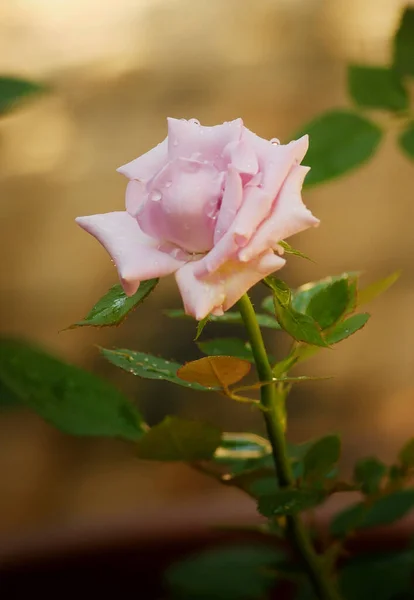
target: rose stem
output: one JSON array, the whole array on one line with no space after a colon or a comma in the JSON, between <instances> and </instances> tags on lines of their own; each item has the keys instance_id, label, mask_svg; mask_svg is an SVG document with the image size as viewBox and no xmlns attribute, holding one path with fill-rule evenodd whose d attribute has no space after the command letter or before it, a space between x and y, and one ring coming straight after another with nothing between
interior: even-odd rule
<instances>
[{"instance_id":1,"label":"rose stem","mask_svg":"<svg viewBox=\"0 0 414 600\"><path fill-rule=\"evenodd\" d=\"M288 457L284 429L285 416L283 398L279 397L275 382L261 387L261 402L266 410L263 411L269 440L271 444L278 482L281 488L291 487L295 484ZM317 595L320 600L340 600L340 596L334 583L326 573L322 561L322 557L316 553L307 530L304 526L299 514L286 516L287 536L300 557ZM260 329L253 306L248 295L244 294L237 304L247 331L260 381L271 381L273 377Z\"/></svg>"}]
</instances>

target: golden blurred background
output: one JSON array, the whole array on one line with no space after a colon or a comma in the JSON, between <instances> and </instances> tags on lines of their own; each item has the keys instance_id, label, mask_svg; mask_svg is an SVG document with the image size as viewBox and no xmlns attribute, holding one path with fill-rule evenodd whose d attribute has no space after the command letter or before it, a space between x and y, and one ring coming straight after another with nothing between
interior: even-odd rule
<instances>
[{"instance_id":1,"label":"golden blurred background","mask_svg":"<svg viewBox=\"0 0 414 600\"><path fill-rule=\"evenodd\" d=\"M114 170L157 144L166 134L166 116L197 118L204 124L214 124L241 116L249 128L265 137L286 140L308 120L328 108L347 106L346 63L383 64L389 60L391 39L406 1L400 0L66 0L2 0L0 7L0 73L20 76L47 83L52 91L0 119L0 174L2 255L0 309L2 334L27 337L65 358L90 369L113 381L135 399L151 424L169 412L213 420L229 430L262 431L260 416L223 398L207 394L199 396L168 384L144 381L119 372L98 356L96 345L129 347L182 360L194 358L194 323L174 322L160 316L161 308L181 306L173 278L163 281L154 294L119 329L60 331L83 316L117 278L105 250L73 224L75 216L123 209L126 180ZM335 379L298 386L289 403L291 440L300 441L333 429L344 436L344 471L357 456L375 453L389 460L407 437L414 435L414 351L412 196L414 165L398 151L395 141L396 125L379 116L387 131L377 155L364 167L336 181L305 192L305 202L322 221L321 227L296 237L293 245L313 257L315 264L292 257L283 275L292 286L347 270L364 270L366 283L402 267L402 280L372 306L372 322L352 339L304 364L302 374L334 375ZM0 415L0 529L3 539L31 530L70 523L160 511L172 502L188 508L190 498L207 500L213 513L225 505L241 515L254 514L254 505L235 490L225 490L184 466L154 465L137 461L125 444L111 440L75 439L57 432L30 412L9 410ZM266 336L273 352L282 352L279 333ZM242 333L228 327L223 335ZM213 325L205 337L218 333Z\"/></svg>"}]
</instances>

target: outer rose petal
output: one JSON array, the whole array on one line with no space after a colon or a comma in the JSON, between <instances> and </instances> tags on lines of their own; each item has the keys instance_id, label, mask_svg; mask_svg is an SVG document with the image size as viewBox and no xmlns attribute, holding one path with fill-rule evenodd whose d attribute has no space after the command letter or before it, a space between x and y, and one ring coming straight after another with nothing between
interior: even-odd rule
<instances>
[{"instance_id":1,"label":"outer rose petal","mask_svg":"<svg viewBox=\"0 0 414 600\"><path fill-rule=\"evenodd\" d=\"M309 136L304 134L300 139L293 141L286 145L275 145L269 144L270 151L266 157L264 163L261 167L263 175L261 186L272 194L274 199L278 193L282 184L293 166L301 163L309 147Z\"/></svg>"},{"instance_id":2,"label":"outer rose petal","mask_svg":"<svg viewBox=\"0 0 414 600\"><path fill-rule=\"evenodd\" d=\"M169 254L161 252L157 249L157 241L145 235L140 229L136 220L126 212L114 212L110 213L81 217L77 217L76 221L82 228L93 235L105 248L116 265L121 283L126 294L130 296L136 292L141 280L165 276L174 272L185 263L172 258Z\"/></svg>"},{"instance_id":3,"label":"outer rose petal","mask_svg":"<svg viewBox=\"0 0 414 600\"><path fill-rule=\"evenodd\" d=\"M222 168L227 161L222 157L223 149L228 143L239 140L242 134L243 123L241 118L233 121L219 125L211 127L202 126L191 120L190 121L168 118L168 152L170 160L178 157L209 161Z\"/></svg>"},{"instance_id":4,"label":"outer rose petal","mask_svg":"<svg viewBox=\"0 0 414 600\"><path fill-rule=\"evenodd\" d=\"M230 260L218 271L209 275L201 280L194 275L195 262L188 263L177 271L175 276L183 301L186 313L193 316L199 321L212 312L217 315L230 308L238 301L245 292L263 278L284 266L285 260L269 250L252 261L244 264L234 260Z\"/></svg>"},{"instance_id":5,"label":"outer rose petal","mask_svg":"<svg viewBox=\"0 0 414 600\"><path fill-rule=\"evenodd\" d=\"M167 138L165 140L146 153L132 161L118 168L117 171L130 179L136 179L144 181L150 180L168 161L168 143Z\"/></svg>"},{"instance_id":6,"label":"outer rose petal","mask_svg":"<svg viewBox=\"0 0 414 600\"><path fill-rule=\"evenodd\" d=\"M301 196L301 190L304 179L310 167L298 166L293 168L284 183L275 203L270 217L264 221L252 238L248 245L239 252L239 258L243 261L249 261L254 257L260 255L265 249L272 248L277 249L278 242L286 238L310 227L318 225L319 221L306 207L303 203Z\"/></svg>"}]
</instances>

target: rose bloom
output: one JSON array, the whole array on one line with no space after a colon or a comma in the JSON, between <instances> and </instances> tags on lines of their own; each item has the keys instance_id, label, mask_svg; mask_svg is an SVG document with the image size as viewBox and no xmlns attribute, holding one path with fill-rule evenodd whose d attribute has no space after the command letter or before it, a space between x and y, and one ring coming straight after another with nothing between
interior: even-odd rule
<instances>
[{"instance_id":1,"label":"rose bloom","mask_svg":"<svg viewBox=\"0 0 414 600\"><path fill-rule=\"evenodd\" d=\"M165 276L174 273L183 301L186 313L200 320L209 314L220 315L236 303L245 292L260 280L284 266L283 250L277 242L319 223L301 201L301 188L309 167L300 166L308 148L308 135L284 145L258 137L244 126L241 119L211 127L201 126L198 121L168 118L168 137L152 150L117 170L129 179L126 191L126 210L76 218L77 223L103 245L116 265L121 283L126 294L133 295L143 280Z\"/></svg>"}]
</instances>

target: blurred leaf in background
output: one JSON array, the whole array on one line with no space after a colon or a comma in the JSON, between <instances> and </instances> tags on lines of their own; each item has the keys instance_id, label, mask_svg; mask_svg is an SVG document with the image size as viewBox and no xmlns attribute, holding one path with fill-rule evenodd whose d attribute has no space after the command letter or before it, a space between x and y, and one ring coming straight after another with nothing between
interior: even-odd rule
<instances>
[{"instance_id":1,"label":"blurred leaf in background","mask_svg":"<svg viewBox=\"0 0 414 600\"><path fill-rule=\"evenodd\" d=\"M0 116L5 114L13 109L21 103L30 97L44 92L48 89L42 84L14 77L4 76L0 76Z\"/></svg>"}]
</instances>

